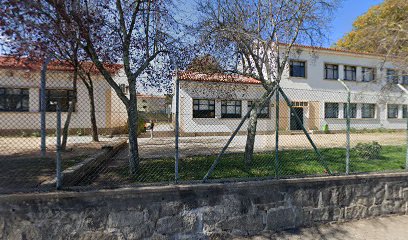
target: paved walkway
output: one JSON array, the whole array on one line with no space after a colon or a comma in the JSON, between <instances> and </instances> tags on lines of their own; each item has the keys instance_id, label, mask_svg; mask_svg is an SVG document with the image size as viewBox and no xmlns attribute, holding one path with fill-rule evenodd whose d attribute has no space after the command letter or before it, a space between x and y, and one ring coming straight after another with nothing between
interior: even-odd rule
<instances>
[{"instance_id":1,"label":"paved walkway","mask_svg":"<svg viewBox=\"0 0 408 240\"><path fill-rule=\"evenodd\" d=\"M338 224L322 225L316 227L299 229L294 231L275 234L270 235L266 234L250 238L233 238L237 240L245 239L258 240L276 239L283 240L351 240L404 240L408 239L408 215L403 216L394 216L378 218L368 219Z\"/></svg>"}]
</instances>

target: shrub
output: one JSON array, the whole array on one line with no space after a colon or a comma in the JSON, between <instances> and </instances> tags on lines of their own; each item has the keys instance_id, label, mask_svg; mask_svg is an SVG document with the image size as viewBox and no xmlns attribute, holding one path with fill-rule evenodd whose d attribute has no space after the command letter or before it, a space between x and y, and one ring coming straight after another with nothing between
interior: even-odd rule
<instances>
[{"instance_id":1,"label":"shrub","mask_svg":"<svg viewBox=\"0 0 408 240\"><path fill-rule=\"evenodd\" d=\"M372 143L358 143L354 148L355 152L361 157L368 160L379 159L381 154L382 146L377 142L373 141Z\"/></svg>"},{"instance_id":2,"label":"shrub","mask_svg":"<svg viewBox=\"0 0 408 240\"><path fill-rule=\"evenodd\" d=\"M83 136L85 134L83 129L78 129L76 133L78 137L79 136Z\"/></svg>"},{"instance_id":3,"label":"shrub","mask_svg":"<svg viewBox=\"0 0 408 240\"><path fill-rule=\"evenodd\" d=\"M23 137L29 137L30 136L29 133L25 132L26 131L21 131L20 136Z\"/></svg>"},{"instance_id":4,"label":"shrub","mask_svg":"<svg viewBox=\"0 0 408 240\"><path fill-rule=\"evenodd\" d=\"M323 126L323 131L325 134L329 134L330 133L329 126L327 123Z\"/></svg>"},{"instance_id":5,"label":"shrub","mask_svg":"<svg viewBox=\"0 0 408 240\"><path fill-rule=\"evenodd\" d=\"M146 132L145 125L146 121L144 115L139 112L137 127L137 133L138 135L142 133ZM125 126L123 126L123 133L129 134L128 133L128 122L127 120Z\"/></svg>"},{"instance_id":6,"label":"shrub","mask_svg":"<svg viewBox=\"0 0 408 240\"><path fill-rule=\"evenodd\" d=\"M41 135L41 133L36 131L32 133L31 136L34 137L40 137Z\"/></svg>"}]
</instances>

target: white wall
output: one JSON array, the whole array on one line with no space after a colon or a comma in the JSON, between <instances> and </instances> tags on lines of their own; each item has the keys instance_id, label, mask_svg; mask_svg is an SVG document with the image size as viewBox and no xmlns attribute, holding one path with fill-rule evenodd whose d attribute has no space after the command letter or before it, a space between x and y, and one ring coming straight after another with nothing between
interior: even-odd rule
<instances>
[{"instance_id":1,"label":"white wall","mask_svg":"<svg viewBox=\"0 0 408 240\"><path fill-rule=\"evenodd\" d=\"M29 112L0 112L0 129L40 129L39 97L40 91L40 72L31 72L23 70L0 69L0 87L21 88L29 88ZM75 111L72 115L70 126L72 128L90 128L90 107L87 89L79 79L77 84L78 90L78 100ZM109 85L99 76L94 76L94 88L97 124L99 128L106 128L106 105L105 94L100 94L110 90ZM47 89L72 89L72 74L68 72L47 72ZM56 112L46 112L47 128L55 128L56 120ZM67 113L62 113L62 120L64 123Z\"/></svg>"}]
</instances>

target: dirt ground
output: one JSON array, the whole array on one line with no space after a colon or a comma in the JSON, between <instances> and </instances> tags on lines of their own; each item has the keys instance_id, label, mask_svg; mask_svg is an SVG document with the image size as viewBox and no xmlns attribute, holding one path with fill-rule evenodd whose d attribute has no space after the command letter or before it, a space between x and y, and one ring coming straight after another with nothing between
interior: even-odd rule
<instances>
[{"instance_id":1,"label":"dirt ground","mask_svg":"<svg viewBox=\"0 0 408 240\"><path fill-rule=\"evenodd\" d=\"M251 240L268 240L272 239L281 240L346 240L344 239L353 240L403 240L408 239L408 218L407 214L402 216L394 216L366 219L342 223L320 225L315 227L299 229L277 233L273 233L269 234L267 233L249 238L231 238L229 239L242 240L246 239Z\"/></svg>"},{"instance_id":2,"label":"dirt ground","mask_svg":"<svg viewBox=\"0 0 408 240\"><path fill-rule=\"evenodd\" d=\"M40 143L39 138L0 138L0 192L12 192L39 189L43 182L51 180L55 177L56 167L55 159L56 154L55 149L55 142L50 138L47 143L47 153L45 158L41 158L39 149ZM108 143L107 139L102 139L103 141L97 143L88 141L91 138L71 138L77 141L67 144L67 151L62 152L62 168L65 169L73 165L98 152L102 146Z\"/></svg>"},{"instance_id":3,"label":"dirt ground","mask_svg":"<svg viewBox=\"0 0 408 240\"><path fill-rule=\"evenodd\" d=\"M209 155L218 154L229 138L228 136L216 136L210 137L206 136L204 137L181 137L179 146L180 150L180 156L183 157L199 155ZM145 138L139 140L140 146L140 156L143 158L151 158L174 157L175 153L174 146L175 138ZM362 142L364 143L376 141L383 145L402 145L406 144L406 136L405 132L396 132L392 133L359 133L351 134L351 145L354 146L358 143ZM315 134L311 136L318 148L346 147L346 134ZM279 145L280 149L312 149L305 135L298 134L296 135L279 135ZM274 150L275 146L275 135L261 135L256 136L255 151L261 152ZM236 136L226 152L244 152L246 140L246 136ZM118 158L126 158L128 150L124 149L118 156Z\"/></svg>"}]
</instances>

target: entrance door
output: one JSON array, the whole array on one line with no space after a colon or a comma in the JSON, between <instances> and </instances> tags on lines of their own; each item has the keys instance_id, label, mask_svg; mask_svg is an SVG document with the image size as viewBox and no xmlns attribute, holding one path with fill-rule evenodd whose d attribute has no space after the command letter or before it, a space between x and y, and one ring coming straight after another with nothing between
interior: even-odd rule
<instances>
[{"instance_id":1,"label":"entrance door","mask_svg":"<svg viewBox=\"0 0 408 240\"><path fill-rule=\"evenodd\" d=\"M303 108L299 108L293 108L295 113L298 115L301 121L301 124L298 123L295 116L293 112L291 112L290 123L290 130L302 130L303 120Z\"/></svg>"}]
</instances>

